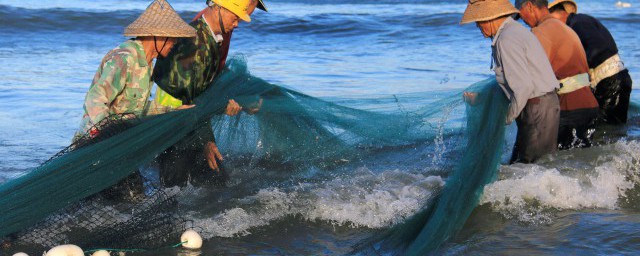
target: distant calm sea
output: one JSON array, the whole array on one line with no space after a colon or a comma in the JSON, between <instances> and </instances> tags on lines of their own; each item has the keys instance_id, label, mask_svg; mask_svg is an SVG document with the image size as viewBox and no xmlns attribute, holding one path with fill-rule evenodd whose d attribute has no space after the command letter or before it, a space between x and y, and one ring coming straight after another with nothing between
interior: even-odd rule
<instances>
[{"instance_id":1,"label":"distant calm sea","mask_svg":"<svg viewBox=\"0 0 640 256\"><path fill-rule=\"evenodd\" d=\"M396 106L375 99L389 99L396 95L415 95L407 108L416 109L442 91L460 90L477 81L490 77L490 40L484 38L474 25L458 25L467 1L403 0L364 1L358 0L266 0L270 13L256 11L250 24L241 24L233 34L231 53L245 55L254 74L271 82L284 85L308 94L362 109L385 111ZM474 213L460 234L444 247L449 255L640 255L640 121L633 119L626 128L606 132L626 133L628 137L595 148L566 151L534 165L502 166L498 181L486 187L483 203ZM149 1L129 0L84 1L78 0L0 0L0 183L29 171L66 146L79 125L84 97L102 57L124 40L123 29L145 9ZM440 159L428 152L439 150L435 147L421 155L406 156L400 152L390 152L384 160L353 167L338 178L309 181L294 187L268 183L256 188L244 182L261 174L248 171L232 177L232 185L225 190L201 193L208 203L193 219L213 236L207 238L202 255L233 254L281 255L339 255L348 252L351 246L416 212L442 179L428 167ZM599 18L616 39L622 58L635 81L640 82L640 1L633 0L631 8L617 8L613 0L579 0L579 11ZM202 0L172 0L172 4L188 21L205 6ZM180 251L167 250L162 255L182 255Z\"/></svg>"}]
</instances>

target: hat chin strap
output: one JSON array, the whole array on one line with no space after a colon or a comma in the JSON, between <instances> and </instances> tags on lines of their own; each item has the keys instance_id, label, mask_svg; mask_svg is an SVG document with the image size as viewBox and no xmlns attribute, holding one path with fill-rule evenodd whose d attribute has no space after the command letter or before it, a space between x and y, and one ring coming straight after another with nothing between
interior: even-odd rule
<instances>
[{"instance_id":1,"label":"hat chin strap","mask_svg":"<svg viewBox=\"0 0 640 256\"><path fill-rule=\"evenodd\" d=\"M226 33L222 17L221 12L221 7L219 7L218 10L219 20L219 24L222 34L226 34Z\"/></svg>"},{"instance_id":2,"label":"hat chin strap","mask_svg":"<svg viewBox=\"0 0 640 256\"><path fill-rule=\"evenodd\" d=\"M167 38L166 36L162 47L160 50L158 50L157 45L157 39L155 35L154 38L154 46L156 51L158 55L158 57L162 57L161 52L164 48L165 47L168 40L168 36Z\"/></svg>"}]
</instances>

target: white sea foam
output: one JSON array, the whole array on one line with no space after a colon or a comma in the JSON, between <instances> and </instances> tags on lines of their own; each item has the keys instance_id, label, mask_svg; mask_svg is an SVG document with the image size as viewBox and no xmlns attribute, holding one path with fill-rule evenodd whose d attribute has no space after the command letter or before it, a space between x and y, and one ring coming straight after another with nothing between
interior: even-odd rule
<instances>
[{"instance_id":1,"label":"white sea foam","mask_svg":"<svg viewBox=\"0 0 640 256\"><path fill-rule=\"evenodd\" d=\"M302 184L289 191L276 188L262 189L257 194L240 199L240 206L227 210L210 218L201 218L195 221L196 226L204 228L206 238L217 237L230 237L250 234L251 228L269 225L270 222L289 216L297 216L310 221L323 221L337 225L347 225L353 227L381 228L400 222L420 209L425 203L428 198L444 184L443 180L438 176L426 176L419 174L411 174L397 170L384 172L376 174L364 168L360 168L354 176L344 177L317 184Z\"/></svg>"},{"instance_id":2,"label":"white sea foam","mask_svg":"<svg viewBox=\"0 0 640 256\"><path fill-rule=\"evenodd\" d=\"M400 222L420 209L431 195L445 183L440 176L425 176L418 174L409 174L396 170L385 172L379 175L369 174L360 175L351 180L341 179L330 182L312 190L311 194L316 197L311 202L305 215L306 219L327 221L340 225L349 224L353 226L359 226L373 228L381 228Z\"/></svg>"},{"instance_id":3,"label":"white sea foam","mask_svg":"<svg viewBox=\"0 0 640 256\"><path fill-rule=\"evenodd\" d=\"M288 216L296 216L311 221L322 221L337 225L355 227L380 228L401 222L419 210L425 203L444 183L441 177L407 173L399 170L374 173L365 168L360 168L352 175L317 184L302 184L295 188L286 190L277 188L264 189L253 195L241 199L235 208L228 209L212 217L197 219L196 225L204 228L209 237L232 237L250 234L252 228L264 226ZM575 210L591 208L616 209L620 198L639 181L640 142L619 142L612 145L587 149L562 152L551 161L536 165L519 164L501 167L499 180L489 185L485 189L481 204L491 204L492 208L508 217L531 223L550 222L553 218L553 210Z\"/></svg>"},{"instance_id":4,"label":"white sea foam","mask_svg":"<svg viewBox=\"0 0 640 256\"><path fill-rule=\"evenodd\" d=\"M480 204L490 203L493 209L509 217L513 217L526 222L544 222L551 219L551 210L568 210L593 208L612 209L619 209L619 199L625 197L625 193L635 185L638 181L640 153L640 142L619 142L612 145L581 150L585 152L572 151L562 152L553 161L539 165L531 164L527 165L521 164L501 167L499 180L485 187L484 194ZM588 158L589 152L600 156ZM588 156L577 160L583 152Z\"/></svg>"},{"instance_id":5,"label":"white sea foam","mask_svg":"<svg viewBox=\"0 0 640 256\"><path fill-rule=\"evenodd\" d=\"M219 237L228 237L241 236L250 234L249 228L268 225L270 221L278 219L287 215L296 213L292 206L296 197L295 193L286 193L282 192L277 189L262 189L257 194L243 199L244 203L255 207L246 207L252 210L246 210L239 207L229 209L211 218L197 219L193 223L205 231L204 238Z\"/></svg>"}]
</instances>

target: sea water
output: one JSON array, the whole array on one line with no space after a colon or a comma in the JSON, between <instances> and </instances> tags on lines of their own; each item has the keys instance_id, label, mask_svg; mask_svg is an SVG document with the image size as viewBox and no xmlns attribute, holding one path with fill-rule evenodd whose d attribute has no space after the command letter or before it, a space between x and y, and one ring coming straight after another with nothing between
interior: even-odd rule
<instances>
[{"instance_id":1,"label":"sea water","mask_svg":"<svg viewBox=\"0 0 640 256\"><path fill-rule=\"evenodd\" d=\"M378 111L391 111L398 108L397 99L401 99L403 109L414 110L451 92L461 90L472 83L493 76L490 67L490 44L473 25L458 25L467 1L397 0L371 1L349 0L299 0L277 1L266 1L269 13L256 10L251 23L241 23L232 36L231 54L245 55L254 75L308 94L352 107ZM313 169L293 177L282 176L277 170L243 170L233 174L228 188L197 189L196 197L185 199L182 204L195 207L187 216L207 233L202 255L232 254L287 255L314 254L345 254L355 244L414 214L446 181L447 171L435 167L450 164L446 154L456 141L443 141L441 136L435 142L412 148L380 153L367 162L348 164L330 175ZM640 169L640 122L635 118L625 128L600 131L605 138L598 147L565 151L529 165L501 166L498 181L487 186L481 203L458 235L444 246L444 253L452 255L574 254L589 255L640 253L640 192L638 188ZM148 1L77 1L0 0L0 182L20 176L68 145L80 122L84 97L102 57L124 40L122 30L146 8ZM640 45L640 1L629 1L631 8L617 8L614 1L579 0L579 11L599 18L616 39L621 56L635 81L639 81ZM201 1L175 0L170 1L183 18L189 20L206 5ZM188 252L170 249L150 255L182 255ZM462 109L454 109L449 118L455 119L464 114ZM270 183L259 183L255 178L269 176ZM622 132L625 137L605 135ZM443 135L456 132L442 129Z\"/></svg>"}]
</instances>

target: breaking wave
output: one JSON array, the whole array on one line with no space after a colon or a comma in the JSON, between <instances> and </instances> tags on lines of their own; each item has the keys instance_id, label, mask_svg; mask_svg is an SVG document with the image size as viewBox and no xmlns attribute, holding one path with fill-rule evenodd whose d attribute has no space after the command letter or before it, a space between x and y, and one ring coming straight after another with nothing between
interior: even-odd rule
<instances>
[{"instance_id":1,"label":"breaking wave","mask_svg":"<svg viewBox=\"0 0 640 256\"><path fill-rule=\"evenodd\" d=\"M580 150L573 150L560 153L552 159L539 165L531 164L519 164L501 167L499 180L485 187L484 194L481 204L490 204L493 210L498 212L509 218L514 218L527 223L546 223L552 221L554 212L564 210L605 209L616 209L633 207L637 204L638 186L640 182L640 141L621 141L610 145Z\"/></svg>"}]
</instances>

